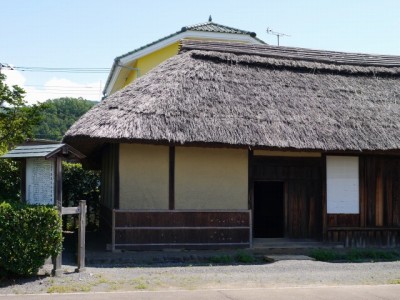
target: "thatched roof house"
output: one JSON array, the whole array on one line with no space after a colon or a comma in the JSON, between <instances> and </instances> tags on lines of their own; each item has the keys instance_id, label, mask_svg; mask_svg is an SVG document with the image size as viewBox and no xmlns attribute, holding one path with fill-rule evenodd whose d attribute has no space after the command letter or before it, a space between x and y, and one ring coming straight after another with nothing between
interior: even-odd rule
<instances>
[{"instance_id":1,"label":"thatched roof house","mask_svg":"<svg viewBox=\"0 0 400 300\"><path fill-rule=\"evenodd\" d=\"M375 233L393 243L400 243L400 152L400 57L310 50L306 49L214 42L183 41L179 55L172 57L122 90L108 97L77 121L66 134L64 140L90 157L100 152L104 177L104 207L117 213L130 213L130 217L125 216L120 226L132 226L130 233L115 230L113 245L134 248L150 245L198 245L200 240L202 245L249 245L254 237L322 238L333 241L352 241L356 244L365 244ZM226 215L218 215L221 224L236 220L229 228L224 227L221 234L187 233L173 231L170 236L160 229L176 226L163 213L174 213L180 229L207 226L215 230L214 217L195 218L187 216L187 209L203 215L222 209L229 210ZM143 233L150 227L148 222L159 229ZM148 210L146 218L140 219L144 209ZM160 215L153 215L155 210L160 210Z\"/></svg>"},{"instance_id":2,"label":"thatched roof house","mask_svg":"<svg viewBox=\"0 0 400 300\"><path fill-rule=\"evenodd\" d=\"M133 84L107 98L75 123L65 135L65 141L76 147L89 143L147 141L185 144L192 143L214 143L239 146L251 146L286 149L341 150L387 150L400 149L400 57L353 54L292 48L188 41L183 43L180 55L172 58Z\"/></svg>"}]
</instances>

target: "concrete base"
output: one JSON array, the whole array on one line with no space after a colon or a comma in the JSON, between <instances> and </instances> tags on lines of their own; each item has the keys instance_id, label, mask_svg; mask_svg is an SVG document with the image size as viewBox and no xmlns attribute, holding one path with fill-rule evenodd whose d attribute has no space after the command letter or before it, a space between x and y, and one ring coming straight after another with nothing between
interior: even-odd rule
<instances>
[{"instance_id":1,"label":"concrete base","mask_svg":"<svg viewBox=\"0 0 400 300\"><path fill-rule=\"evenodd\" d=\"M56 269L58 270L53 269L52 272L52 276L58 277L63 275L63 270L61 269Z\"/></svg>"},{"instance_id":2,"label":"concrete base","mask_svg":"<svg viewBox=\"0 0 400 300\"><path fill-rule=\"evenodd\" d=\"M286 254L278 255L280 254L275 254L273 255L268 255L264 256L265 261L270 262L280 261L285 260L310 260L314 261L315 259L305 255L294 255Z\"/></svg>"},{"instance_id":3,"label":"concrete base","mask_svg":"<svg viewBox=\"0 0 400 300\"><path fill-rule=\"evenodd\" d=\"M258 249L306 249L329 248L344 248L343 244L331 243L325 243L314 240L306 239L299 239L277 238L253 238L253 249L257 250Z\"/></svg>"},{"instance_id":4,"label":"concrete base","mask_svg":"<svg viewBox=\"0 0 400 300\"><path fill-rule=\"evenodd\" d=\"M77 268L76 267L75 272L78 273L86 272L86 267L84 268Z\"/></svg>"}]
</instances>

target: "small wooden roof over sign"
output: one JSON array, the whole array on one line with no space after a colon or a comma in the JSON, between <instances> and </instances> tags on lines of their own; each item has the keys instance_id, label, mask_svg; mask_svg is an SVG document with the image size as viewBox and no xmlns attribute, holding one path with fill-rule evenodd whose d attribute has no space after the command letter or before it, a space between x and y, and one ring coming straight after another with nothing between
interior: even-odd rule
<instances>
[{"instance_id":1,"label":"small wooden roof over sign","mask_svg":"<svg viewBox=\"0 0 400 300\"><path fill-rule=\"evenodd\" d=\"M59 156L64 157L68 159L82 159L86 157L77 150L70 146L66 144L43 144L41 145L31 145L19 146L0 157L1 158L10 158L14 159L31 158L36 158L40 157L43 158L48 159Z\"/></svg>"}]
</instances>

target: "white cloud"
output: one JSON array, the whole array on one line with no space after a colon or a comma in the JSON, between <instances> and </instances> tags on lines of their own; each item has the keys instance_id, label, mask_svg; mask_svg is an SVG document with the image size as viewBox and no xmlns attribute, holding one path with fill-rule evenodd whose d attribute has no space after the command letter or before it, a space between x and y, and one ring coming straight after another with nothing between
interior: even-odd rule
<instances>
[{"instance_id":1,"label":"white cloud","mask_svg":"<svg viewBox=\"0 0 400 300\"><path fill-rule=\"evenodd\" d=\"M5 83L10 86L17 85L21 87L25 84L26 80L26 79L20 72L13 70L5 69L1 69L2 73L6 75L6 78Z\"/></svg>"},{"instance_id":2,"label":"white cloud","mask_svg":"<svg viewBox=\"0 0 400 300\"><path fill-rule=\"evenodd\" d=\"M21 87L26 91L25 100L30 104L34 104L38 102L43 102L49 99L64 97L74 97L76 98L81 97L88 100L100 101L102 96L102 91L103 87L100 81L83 84L74 82L64 78L58 78L54 77L49 80L42 86L31 86L26 83L26 78L18 70L2 70L7 77L6 80L6 84L10 86L17 85Z\"/></svg>"}]
</instances>

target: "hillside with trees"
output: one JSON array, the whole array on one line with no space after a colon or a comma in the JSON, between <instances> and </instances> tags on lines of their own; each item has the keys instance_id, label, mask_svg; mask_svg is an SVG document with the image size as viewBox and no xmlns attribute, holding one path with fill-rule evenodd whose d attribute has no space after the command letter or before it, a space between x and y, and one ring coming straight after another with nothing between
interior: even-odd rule
<instances>
[{"instance_id":1,"label":"hillside with trees","mask_svg":"<svg viewBox=\"0 0 400 300\"><path fill-rule=\"evenodd\" d=\"M47 139L59 141L61 140L64 134L75 121L98 102L86 100L82 98L76 98L62 97L64 98L51 99L43 103L44 108L42 114L42 119L37 126L34 127L32 133L35 139Z\"/></svg>"}]
</instances>

